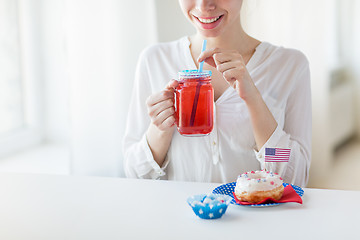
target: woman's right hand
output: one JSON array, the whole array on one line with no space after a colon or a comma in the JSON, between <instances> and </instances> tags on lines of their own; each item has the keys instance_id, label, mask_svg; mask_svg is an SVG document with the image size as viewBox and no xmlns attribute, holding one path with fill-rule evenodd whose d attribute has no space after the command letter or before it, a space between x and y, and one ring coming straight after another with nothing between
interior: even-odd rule
<instances>
[{"instance_id":1,"label":"woman's right hand","mask_svg":"<svg viewBox=\"0 0 360 240\"><path fill-rule=\"evenodd\" d=\"M174 95L175 89L178 85L178 81L172 79L165 88L165 89L148 97L146 101L149 116L150 116L152 124L156 126L160 131L170 131L175 123L175 115L174 101L175 103Z\"/></svg>"}]
</instances>

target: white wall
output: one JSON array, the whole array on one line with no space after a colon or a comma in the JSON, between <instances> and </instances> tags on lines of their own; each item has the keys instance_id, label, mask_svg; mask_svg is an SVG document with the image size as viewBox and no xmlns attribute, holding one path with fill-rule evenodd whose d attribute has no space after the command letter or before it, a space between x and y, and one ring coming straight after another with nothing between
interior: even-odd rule
<instances>
[{"instance_id":1,"label":"white wall","mask_svg":"<svg viewBox=\"0 0 360 240\"><path fill-rule=\"evenodd\" d=\"M41 119L42 135L45 142L60 144L60 149L71 149L71 173L77 175L118 176L124 176L122 169L122 141L136 64L140 53L146 46L157 41L155 18L155 6L152 0L121 1L115 0L34 0L30 2L23 0L24 12L26 16L24 30L31 38L26 48L29 53L26 61L33 64L26 66L26 75L38 81L32 81L28 88L37 88L34 92L39 93L32 105L36 106L37 117ZM64 159L59 168L67 166L69 159ZM65 156L66 152L60 155Z\"/></svg>"},{"instance_id":2,"label":"white wall","mask_svg":"<svg viewBox=\"0 0 360 240\"><path fill-rule=\"evenodd\" d=\"M145 0L127 1L108 0L104 1L96 0L80 0L76 1L68 0L66 8L67 15L66 34L67 54L69 66L70 87L72 166L72 173L78 175L123 176L122 165L122 141L136 63L141 50L149 44L155 42L155 21L152 1Z\"/></svg>"},{"instance_id":3,"label":"white wall","mask_svg":"<svg viewBox=\"0 0 360 240\"><path fill-rule=\"evenodd\" d=\"M157 33L158 41L162 42L173 41L178 39L184 36L192 35L196 32L195 28L190 24L183 14L179 5L178 1L172 0L155 0L156 12L156 19L158 31Z\"/></svg>"},{"instance_id":4,"label":"white wall","mask_svg":"<svg viewBox=\"0 0 360 240\"><path fill-rule=\"evenodd\" d=\"M47 142L54 142L66 145L70 147L69 143L70 135L69 94L69 81L67 61L66 50L65 19L64 13L65 11L65 1L51 0L37 0L40 11L41 24L38 25L41 35L41 65L44 97L43 110L45 116L44 133L46 143Z\"/></svg>"}]
</instances>

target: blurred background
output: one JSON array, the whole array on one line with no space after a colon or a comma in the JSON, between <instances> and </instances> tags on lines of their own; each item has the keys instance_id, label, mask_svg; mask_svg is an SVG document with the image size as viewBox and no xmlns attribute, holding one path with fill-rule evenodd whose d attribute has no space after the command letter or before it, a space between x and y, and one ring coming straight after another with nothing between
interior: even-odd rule
<instances>
[{"instance_id":1,"label":"blurred background","mask_svg":"<svg viewBox=\"0 0 360 240\"><path fill-rule=\"evenodd\" d=\"M153 43L175 40L185 35L192 35L195 31L182 14L176 0L0 0L0 172L16 172L123 177L121 145L137 59L142 49ZM313 150L309 187L360 190L360 135L360 77L360 1L352 0L271 0L245 0L242 12L242 21L246 31L259 40L303 51L309 59L312 79L313 120Z\"/></svg>"}]
</instances>

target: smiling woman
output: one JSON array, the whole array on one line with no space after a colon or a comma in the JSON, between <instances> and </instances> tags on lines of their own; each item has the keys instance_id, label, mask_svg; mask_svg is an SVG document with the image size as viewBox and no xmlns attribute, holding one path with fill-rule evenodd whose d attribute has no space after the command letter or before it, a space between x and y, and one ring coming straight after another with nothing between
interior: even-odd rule
<instances>
[{"instance_id":1,"label":"smiling woman","mask_svg":"<svg viewBox=\"0 0 360 240\"><path fill-rule=\"evenodd\" d=\"M234 181L239 173L264 168L280 173L287 182L302 186L306 185L310 163L311 129L311 105L309 69L306 57L299 51L276 46L266 42L262 42L250 36L242 29L241 14L242 0L179 0L184 15L196 30L196 34L183 37L175 41L153 45L144 50L139 60L124 143L125 163L125 171L128 177L213 182L227 182ZM211 81L214 91L215 124L212 132L207 136L196 138L188 138L181 135L175 130L176 119L174 105L174 93L178 91L179 82L174 80L178 71L196 69L201 61L205 61L204 69L212 71ZM265 163L265 148L291 148L292 154L287 164L275 163ZM207 50L200 52L203 39L207 40Z\"/></svg>"},{"instance_id":2,"label":"smiling woman","mask_svg":"<svg viewBox=\"0 0 360 240\"><path fill-rule=\"evenodd\" d=\"M266 40L280 46L286 46L290 48L300 49L308 57L311 71L312 103L313 110L312 161L310 172L309 187L325 187L345 189L350 189L355 183L356 176L348 177L348 184L343 184L340 180L336 186L331 182L323 185L323 180L329 178L332 173L345 169L356 168L358 155L349 155L354 162L350 166L346 159L336 160L334 156L335 150L350 138L360 136L360 95L355 93L360 91L360 69L358 65L360 53L359 41L360 37L358 29L360 25L360 2L356 1L326 0L313 1L309 0L300 1L292 0L275 0L271 1L263 0L245 0L242 7L241 20L245 31L257 39ZM158 20L159 41L164 42L180 38L185 35L191 36L194 28L185 17L180 16L180 11L176 3L163 3L159 8ZM176 31L170 26L177 25ZM174 13L172 19L168 12ZM359 142L355 143L349 146L357 146ZM333 168L334 164L339 167Z\"/></svg>"}]
</instances>

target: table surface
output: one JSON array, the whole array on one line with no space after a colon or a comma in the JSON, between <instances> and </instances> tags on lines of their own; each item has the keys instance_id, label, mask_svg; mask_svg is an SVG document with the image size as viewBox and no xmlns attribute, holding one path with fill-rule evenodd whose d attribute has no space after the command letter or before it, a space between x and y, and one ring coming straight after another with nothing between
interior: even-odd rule
<instances>
[{"instance_id":1,"label":"table surface","mask_svg":"<svg viewBox=\"0 0 360 240\"><path fill-rule=\"evenodd\" d=\"M358 226L360 222L360 207L358 203L360 196L360 191L325 190L317 189L304 189L303 204L291 203L282 204L277 206L257 208L244 206L230 205L226 213L222 218L214 220L204 220L197 217L185 200L191 195L203 193L209 193L220 184L127 179L115 178L55 175L19 174L1 173L0 178L0 239L10 240L15 239L78 239L189 239L240 239L244 238L261 239L360 239L360 233Z\"/></svg>"}]
</instances>

